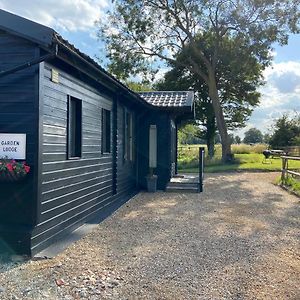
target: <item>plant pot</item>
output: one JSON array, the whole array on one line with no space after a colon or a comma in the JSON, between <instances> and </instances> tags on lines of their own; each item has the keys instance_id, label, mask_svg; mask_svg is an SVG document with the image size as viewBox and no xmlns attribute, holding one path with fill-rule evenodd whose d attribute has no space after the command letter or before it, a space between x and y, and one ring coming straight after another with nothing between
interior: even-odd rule
<instances>
[{"instance_id":1,"label":"plant pot","mask_svg":"<svg viewBox=\"0 0 300 300\"><path fill-rule=\"evenodd\" d=\"M21 181L25 179L27 174L25 173L20 173L6 172L0 172L0 182L8 183L9 182L17 182Z\"/></svg>"},{"instance_id":2,"label":"plant pot","mask_svg":"<svg viewBox=\"0 0 300 300\"><path fill-rule=\"evenodd\" d=\"M152 192L152 193L157 191L157 180L158 176L156 175L150 175L152 176L148 176L146 177L147 183L147 190L148 192Z\"/></svg>"}]
</instances>

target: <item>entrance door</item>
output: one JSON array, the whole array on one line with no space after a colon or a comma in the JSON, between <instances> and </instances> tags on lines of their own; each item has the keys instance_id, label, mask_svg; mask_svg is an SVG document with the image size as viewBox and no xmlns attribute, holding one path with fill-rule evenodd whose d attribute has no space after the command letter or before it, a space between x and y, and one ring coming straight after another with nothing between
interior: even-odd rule
<instances>
[{"instance_id":1,"label":"entrance door","mask_svg":"<svg viewBox=\"0 0 300 300\"><path fill-rule=\"evenodd\" d=\"M174 120L171 120L171 158L171 177L173 177L176 175L177 171L177 129Z\"/></svg>"}]
</instances>

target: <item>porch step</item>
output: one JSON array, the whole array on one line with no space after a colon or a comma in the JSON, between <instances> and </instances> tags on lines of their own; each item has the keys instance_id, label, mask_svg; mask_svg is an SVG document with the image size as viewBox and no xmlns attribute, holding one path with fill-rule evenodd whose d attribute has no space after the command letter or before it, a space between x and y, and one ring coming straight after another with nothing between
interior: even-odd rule
<instances>
[{"instance_id":1,"label":"porch step","mask_svg":"<svg viewBox=\"0 0 300 300\"><path fill-rule=\"evenodd\" d=\"M171 178L166 188L166 192L188 193L198 193L199 191L199 176L195 174L180 174L182 175L173 176L175 177Z\"/></svg>"},{"instance_id":2,"label":"porch step","mask_svg":"<svg viewBox=\"0 0 300 300\"><path fill-rule=\"evenodd\" d=\"M187 188L194 187L198 187L198 184L200 183L194 182L174 182L172 181L168 183L168 187L176 187L181 186Z\"/></svg>"},{"instance_id":3,"label":"porch step","mask_svg":"<svg viewBox=\"0 0 300 300\"><path fill-rule=\"evenodd\" d=\"M198 193L198 184L181 184L169 183L166 189L166 192L172 192L189 193Z\"/></svg>"}]
</instances>

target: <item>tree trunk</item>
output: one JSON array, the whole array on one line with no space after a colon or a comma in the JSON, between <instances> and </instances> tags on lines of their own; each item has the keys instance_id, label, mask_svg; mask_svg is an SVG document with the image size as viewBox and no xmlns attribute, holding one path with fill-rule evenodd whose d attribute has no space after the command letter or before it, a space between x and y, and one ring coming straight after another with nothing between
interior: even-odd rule
<instances>
[{"instance_id":1,"label":"tree trunk","mask_svg":"<svg viewBox=\"0 0 300 300\"><path fill-rule=\"evenodd\" d=\"M209 137L211 138L207 138L207 145L209 158L212 159L215 153L215 149L214 148L215 144L214 142L214 138L213 138Z\"/></svg>"},{"instance_id":2,"label":"tree trunk","mask_svg":"<svg viewBox=\"0 0 300 300\"><path fill-rule=\"evenodd\" d=\"M215 153L215 139L216 131L215 116L210 117L208 114L207 118L206 131L206 137L208 152L209 158L212 159Z\"/></svg>"},{"instance_id":3,"label":"tree trunk","mask_svg":"<svg viewBox=\"0 0 300 300\"><path fill-rule=\"evenodd\" d=\"M227 128L222 108L221 106L217 88L216 83L214 72L210 72L209 77L209 95L211 99L215 114L218 129L221 137L222 151L222 161L224 162L228 162L232 161L233 157L231 151L231 147L230 140L228 135Z\"/></svg>"}]
</instances>

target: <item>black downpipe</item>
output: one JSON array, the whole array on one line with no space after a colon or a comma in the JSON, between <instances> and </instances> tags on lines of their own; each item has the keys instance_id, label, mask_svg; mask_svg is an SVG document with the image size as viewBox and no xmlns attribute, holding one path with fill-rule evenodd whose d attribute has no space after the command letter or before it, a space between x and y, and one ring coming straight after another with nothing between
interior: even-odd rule
<instances>
[{"instance_id":1,"label":"black downpipe","mask_svg":"<svg viewBox=\"0 0 300 300\"><path fill-rule=\"evenodd\" d=\"M33 60L25 63L23 64L10 69L2 71L0 71L0 78L10 74L12 74L16 72L30 67L37 64L41 63L41 62L46 60L55 56L57 54L50 53L52 54L48 54Z\"/></svg>"}]
</instances>

